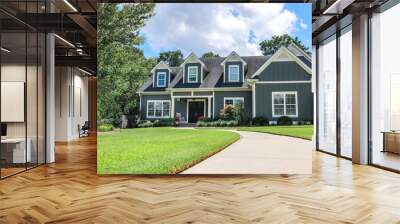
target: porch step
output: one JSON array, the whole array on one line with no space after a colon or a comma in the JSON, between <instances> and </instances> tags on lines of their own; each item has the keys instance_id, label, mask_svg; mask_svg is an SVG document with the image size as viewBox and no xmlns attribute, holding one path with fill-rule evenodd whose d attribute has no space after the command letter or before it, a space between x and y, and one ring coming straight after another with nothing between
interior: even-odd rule
<instances>
[{"instance_id":1,"label":"porch step","mask_svg":"<svg viewBox=\"0 0 400 224\"><path fill-rule=\"evenodd\" d=\"M180 123L179 122L178 127L196 127L196 124L194 123Z\"/></svg>"}]
</instances>

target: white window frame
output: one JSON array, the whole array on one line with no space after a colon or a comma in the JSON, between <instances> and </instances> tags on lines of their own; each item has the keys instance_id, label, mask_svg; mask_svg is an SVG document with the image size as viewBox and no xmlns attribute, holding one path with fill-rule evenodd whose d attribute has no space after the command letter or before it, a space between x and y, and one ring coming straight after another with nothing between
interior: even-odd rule
<instances>
[{"instance_id":1,"label":"white window frame","mask_svg":"<svg viewBox=\"0 0 400 224\"><path fill-rule=\"evenodd\" d=\"M239 65L235 64L236 65L228 65L228 82L239 82L240 80L240 70ZM233 67L236 67L238 71L238 73L237 80L235 80L231 79L231 73L230 69Z\"/></svg>"},{"instance_id":2,"label":"white window frame","mask_svg":"<svg viewBox=\"0 0 400 224\"><path fill-rule=\"evenodd\" d=\"M165 72L157 72L157 77L156 81L157 83L157 87L166 87L167 83L167 73ZM160 75L164 75L165 79L164 77L164 85L159 85L159 77Z\"/></svg>"},{"instance_id":3,"label":"white window frame","mask_svg":"<svg viewBox=\"0 0 400 224\"><path fill-rule=\"evenodd\" d=\"M188 83L197 83L198 81L198 66L188 66L188 75L187 73L188 79ZM190 78L190 72L191 68L195 68L196 74L196 79L195 81L191 81Z\"/></svg>"},{"instance_id":4,"label":"white window frame","mask_svg":"<svg viewBox=\"0 0 400 224\"><path fill-rule=\"evenodd\" d=\"M290 117L298 117L298 96L297 91L292 91L290 92L272 92L272 116L275 117L287 116ZM286 95L288 94L294 94L295 96L296 114L294 115L287 115L286 108L287 104L286 103ZM275 106L274 99L275 95L281 95L283 94L284 96L284 100L283 104L284 108L284 114L275 114Z\"/></svg>"},{"instance_id":5,"label":"white window frame","mask_svg":"<svg viewBox=\"0 0 400 224\"><path fill-rule=\"evenodd\" d=\"M148 100L147 103L147 110L146 112L147 118L170 118L171 116L171 100ZM164 106L164 102L168 102L169 104L169 112L167 116L163 116ZM156 103L161 103L161 116L156 116ZM152 101L154 104L154 111L153 115L150 115L149 112L149 105Z\"/></svg>"},{"instance_id":6,"label":"white window frame","mask_svg":"<svg viewBox=\"0 0 400 224\"><path fill-rule=\"evenodd\" d=\"M244 106L244 97L224 97L224 109L227 104L226 103L227 100L233 100L231 101L238 100L242 101L243 108Z\"/></svg>"}]
</instances>

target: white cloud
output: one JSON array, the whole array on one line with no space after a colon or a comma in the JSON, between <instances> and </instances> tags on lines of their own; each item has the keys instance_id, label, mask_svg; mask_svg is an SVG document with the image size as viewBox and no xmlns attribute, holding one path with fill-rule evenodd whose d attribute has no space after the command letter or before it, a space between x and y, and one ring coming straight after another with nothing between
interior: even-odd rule
<instances>
[{"instance_id":1,"label":"white cloud","mask_svg":"<svg viewBox=\"0 0 400 224\"><path fill-rule=\"evenodd\" d=\"M300 22L300 26L302 29L306 29L308 27L307 24L306 25L302 19Z\"/></svg>"},{"instance_id":2,"label":"white cloud","mask_svg":"<svg viewBox=\"0 0 400 224\"><path fill-rule=\"evenodd\" d=\"M271 38L272 35L289 34L295 31L295 25L298 19L295 14L285 9L283 4L266 4L264 3L254 4L166 4L156 4L155 16L151 18L146 26L142 30L150 47L155 51L160 51L181 49L186 57L190 52L194 52L199 56L208 51L212 51L224 56L228 55L233 49L241 55L260 55L261 53L258 47L258 43L262 40Z\"/></svg>"}]
</instances>

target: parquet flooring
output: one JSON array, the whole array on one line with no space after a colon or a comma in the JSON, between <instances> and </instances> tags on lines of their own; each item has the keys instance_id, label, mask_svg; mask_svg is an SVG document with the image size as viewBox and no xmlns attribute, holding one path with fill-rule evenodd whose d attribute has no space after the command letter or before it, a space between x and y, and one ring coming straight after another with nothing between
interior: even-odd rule
<instances>
[{"instance_id":1,"label":"parquet flooring","mask_svg":"<svg viewBox=\"0 0 400 224\"><path fill-rule=\"evenodd\" d=\"M400 223L400 175L368 166L354 165L349 161L317 152L313 153L313 175L211 176L96 176L96 142L93 136L83 140L66 144L57 144L56 163L40 167L7 179L0 181L0 223L175 223L374 223Z\"/></svg>"}]
</instances>

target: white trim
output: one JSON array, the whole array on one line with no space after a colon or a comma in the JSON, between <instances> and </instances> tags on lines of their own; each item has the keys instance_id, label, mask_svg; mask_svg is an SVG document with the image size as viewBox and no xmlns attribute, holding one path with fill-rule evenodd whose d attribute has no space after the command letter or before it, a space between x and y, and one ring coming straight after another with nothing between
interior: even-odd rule
<instances>
[{"instance_id":1,"label":"white trim","mask_svg":"<svg viewBox=\"0 0 400 224\"><path fill-rule=\"evenodd\" d=\"M244 97L224 97L224 105L223 105L225 109L226 103L226 101L229 100L234 100L232 101L237 100L241 100L244 108L244 102L245 104L244 99Z\"/></svg>"},{"instance_id":2,"label":"white trim","mask_svg":"<svg viewBox=\"0 0 400 224\"><path fill-rule=\"evenodd\" d=\"M162 71L158 71L157 73L156 71L156 81L157 87L166 87L167 85L167 73ZM164 85L159 85L159 75L163 75L165 76L164 79Z\"/></svg>"},{"instance_id":3,"label":"white trim","mask_svg":"<svg viewBox=\"0 0 400 224\"><path fill-rule=\"evenodd\" d=\"M147 92L138 92L138 94L147 95L170 95L170 92L162 91L157 92L159 91L149 91Z\"/></svg>"},{"instance_id":4,"label":"white trim","mask_svg":"<svg viewBox=\"0 0 400 224\"><path fill-rule=\"evenodd\" d=\"M198 83L198 66L188 66L188 75L187 73L188 77L187 83ZM190 81L189 71L191 68L195 68L196 70L196 81Z\"/></svg>"},{"instance_id":5,"label":"white trim","mask_svg":"<svg viewBox=\"0 0 400 224\"><path fill-rule=\"evenodd\" d=\"M221 66L224 66L226 62L229 62L240 61L245 65L247 65L246 61L241 58L235 51L233 51L222 61Z\"/></svg>"},{"instance_id":6,"label":"white trim","mask_svg":"<svg viewBox=\"0 0 400 224\"><path fill-rule=\"evenodd\" d=\"M207 100L208 100L207 103L207 117L210 118L211 118L211 97L208 97Z\"/></svg>"},{"instance_id":7,"label":"white trim","mask_svg":"<svg viewBox=\"0 0 400 224\"><path fill-rule=\"evenodd\" d=\"M171 71L171 70L169 66L163 61L160 61L156 66L155 65L151 71L151 73L155 74L153 73L158 69L165 69L169 70L170 73Z\"/></svg>"},{"instance_id":8,"label":"white trim","mask_svg":"<svg viewBox=\"0 0 400 224\"><path fill-rule=\"evenodd\" d=\"M255 118L256 116L256 83L253 83L252 88L252 111L253 109L252 113L252 117Z\"/></svg>"},{"instance_id":9,"label":"white trim","mask_svg":"<svg viewBox=\"0 0 400 224\"><path fill-rule=\"evenodd\" d=\"M293 61L300 65L308 74L312 75L312 71L310 67L308 66L296 56L289 50L285 47L281 47L278 51L261 66L251 77L252 78L259 75L263 71L273 62L278 61L283 61L283 60L278 57L284 54L289 57L288 58L287 60L285 59L284 61Z\"/></svg>"},{"instance_id":10,"label":"white trim","mask_svg":"<svg viewBox=\"0 0 400 224\"><path fill-rule=\"evenodd\" d=\"M258 81L255 83L260 84L284 84L299 83L312 83L312 81L310 80L301 80L299 81Z\"/></svg>"},{"instance_id":11,"label":"white trim","mask_svg":"<svg viewBox=\"0 0 400 224\"><path fill-rule=\"evenodd\" d=\"M291 43L288 47L289 49L289 47L293 47L296 48L297 52L298 50L299 52L300 53L310 61L312 60L312 59L309 54L308 54L296 44L295 43Z\"/></svg>"},{"instance_id":12,"label":"white trim","mask_svg":"<svg viewBox=\"0 0 400 224\"><path fill-rule=\"evenodd\" d=\"M206 115L206 103L205 101L207 100L203 99L188 99L187 102L186 121L188 124L189 120L188 114L189 112L189 102L197 102L201 101L203 102L204 110L203 114L204 118Z\"/></svg>"},{"instance_id":13,"label":"white trim","mask_svg":"<svg viewBox=\"0 0 400 224\"><path fill-rule=\"evenodd\" d=\"M279 117L283 116L294 117L298 117L298 96L297 91L289 91L285 92L272 92L271 97L272 95L272 102L271 100L272 106L272 117ZM296 114L294 115L287 115L286 110L286 94L295 94L296 106ZM284 100L283 104L284 110L284 114L278 114L280 115L275 114L275 110L274 97L276 95L281 95L283 94L284 96Z\"/></svg>"},{"instance_id":14,"label":"white trim","mask_svg":"<svg viewBox=\"0 0 400 224\"><path fill-rule=\"evenodd\" d=\"M146 118L156 119L157 118L170 118L171 116L171 100L149 100L147 101L146 114ZM155 116L155 106L154 109L154 114L153 116L149 116L149 103L151 102L155 102L153 103L160 102L161 102L162 105L161 110L161 116ZM163 116L164 105L163 103L165 102L169 102L169 115L167 116Z\"/></svg>"},{"instance_id":15,"label":"white trim","mask_svg":"<svg viewBox=\"0 0 400 224\"><path fill-rule=\"evenodd\" d=\"M142 97L140 93L139 94L139 112L140 116L142 112ZM147 114L147 111L146 112Z\"/></svg>"},{"instance_id":16,"label":"white trim","mask_svg":"<svg viewBox=\"0 0 400 224\"><path fill-rule=\"evenodd\" d=\"M240 80L240 70L239 65L235 64L231 65L228 65L228 82L239 82ZM238 73L237 80L232 80L231 77L231 73L230 69L232 66L232 68L236 67L238 71Z\"/></svg>"},{"instance_id":17,"label":"white trim","mask_svg":"<svg viewBox=\"0 0 400 224\"><path fill-rule=\"evenodd\" d=\"M166 88L166 90L169 90L175 92L186 92L190 91L201 92L223 91L251 91L251 89L247 87L218 87L214 88Z\"/></svg>"},{"instance_id":18,"label":"white trim","mask_svg":"<svg viewBox=\"0 0 400 224\"><path fill-rule=\"evenodd\" d=\"M212 117L214 120L215 108L215 91L213 91L213 102L212 113Z\"/></svg>"}]
</instances>

